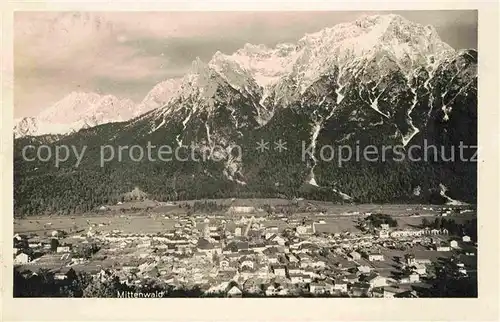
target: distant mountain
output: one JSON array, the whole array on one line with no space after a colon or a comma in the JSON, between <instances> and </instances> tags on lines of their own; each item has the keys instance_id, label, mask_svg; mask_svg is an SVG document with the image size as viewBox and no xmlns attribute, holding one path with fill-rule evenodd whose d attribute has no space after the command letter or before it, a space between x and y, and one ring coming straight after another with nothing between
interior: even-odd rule
<instances>
[{"instance_id":1,"label":"distant mountain","mask_svg":"<svg viewBox=\"0 0 500 322\"><path fill-rule=\"evenodd\" d=\"M135 112L135 105L130 99L120 99L111 95L101 95L94 93L73 92L68 95L47 109L43 110L37 117L26 117L15 121L14 135L17 137L29 135L56 134L67 134L85 128L91 127L105 123L126 121L132 118Z\"/></svg>"},{"instance_id":2,"label":"distant mountain","mask_svg":"<svg viewBox=\"0 0 500 322\"><path fill-rule=\"evenodd\" d=\"M158 84L141 104L154 109L127 122L97 126L62 138L57 142L62 144L89 145L89 152L78 169L55 169L46 164L22 162L17 154L15 166L16 196L20 201L28 191L64 201L70 193L80 210L107 199L113 199L137 186L152 197L160 200L225 196L303 196L316 199L363 202L426 202L442 198L440 185L449 187L446 197L475 203L477 167L473 162L429 162L352 160L341 165L334 161L320 160L321 146L378 147L400 145L403 151L414 145L434 144L448 151L455 151L459 144L477 145L477 52L473 50L456 51L441 40L433 27L416 24L396 15L378 15L365 17L306 35L295 44L280 44L273 48L248 44L231 55L216 53L207 64L197 59L183 79ZM99 168L99 145L125 145L138 144L145 147L148 143L172 146L191 145L199 155L217 148L218 160L210 159L205 162L135 162L129 159L109 163L103 168ZM49 191L41 184L42 176L45 183L71 182L72 191ZM19 211L35 212L46 207L31 198L29 208L23 201L16 206ZM270 141L269 151L265 153L256 152L256 143L262 139ZM281 139L287 143L287 150L279 153L274 150L273 142ZM238 146L243 148L243 158L238 158L230 152ZM81 191L101 186L96 194ZM19 141L15 150L22 148ZM420 149L417 155L425 153Z\"/></svg>"},{"instance_id":3,"label":"distant mountain","mask_svg":"<svg viewBox=\"0 0 500 322\"><path fill-rule=\"evenodd\" d=\"M151 110L156 108L161 107L169 103L171 98L175 95L176 91L180 88L180 80L176 79L168 79L155 85L152 90L150 90L142 101L137 107L135 111L135 116L143 114Z\"/></svg>"}]
</instances>

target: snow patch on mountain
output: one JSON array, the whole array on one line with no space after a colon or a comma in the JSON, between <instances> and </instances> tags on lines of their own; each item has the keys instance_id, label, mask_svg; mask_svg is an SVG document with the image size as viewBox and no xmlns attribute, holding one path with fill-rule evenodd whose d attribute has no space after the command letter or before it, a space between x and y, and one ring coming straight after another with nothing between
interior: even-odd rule
<instances>
[{"instance_id":1,"label":"snow patch on mountain","mask_svg":"<svg viewBox=\"0 0 500 322\"><path fill-rule=\"evenodd\" d=\"M410 125L410 130L405 136L404 134L402 139L403 147L406 147L407 145L414 136L420 132L420 130L414 126L414 125L411 118L411 114L413 110L418 102L418 98L417 89L414 87L410 86L410 90L413 95L412 104L408 111L407 112L407 120L409 127Z\"/></svg>"},{"instance_id":2,"label":"snow patch on mountain","mask_svg":"<svg viewBox=\"0 0 500 322\"><path fill-rule=\"evenodd\" d=\"M467 205L467 203L461 201L455 200L449 197L446 193L448 190L448 189L445 185L441 184L439 184L440 190L440 195L446 199L447 200L446 203L448 205Z\"/></svg>"},{"instance_id":3,"label":"snow patch on mountain","mask_svg":"<svg viewBox=\"0 0 500 322\"><path fill-rule=\"evenodd\" d=\"M339 190L335 188L331 189L336 193L344 200L351 200L354 199L350 196Z\"/></svg>"},{"instance_id":4,"label":"snow patch on mountain","mask_svg":"<svg viewBox=\"0 0 500 322\"><path fill-rule=\"evenodd\" d=\"M148 92L148 93L142 101L135 110L134 115L135 116L141 115L151 110L167 105L179 89L181 84L181 79L167 79L155 85L152 90Z\"/></svg>"}]
</instances>

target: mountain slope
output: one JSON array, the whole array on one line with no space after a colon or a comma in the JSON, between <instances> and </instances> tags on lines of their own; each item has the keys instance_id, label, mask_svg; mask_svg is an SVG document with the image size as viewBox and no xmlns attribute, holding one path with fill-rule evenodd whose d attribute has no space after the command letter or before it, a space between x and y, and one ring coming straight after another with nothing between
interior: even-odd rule
<instances>
[{"instance_id":1,"label":"mountain slope","mask_svg":"<svg viewBox=\"0 0 500 322\"><path fill-rule=\"evenodd\" d=\"M445 162L438 157L441 150L458 155L460 142L466 145L477 145L477 52L473 50L456 51L440 40L433 27L419 25L395 15L364 17L352 23L338 25L304 37L295 44L281 44L271 49L261 46L246 45L230 56L217 52L207 64L196 59L191 69L182 79L164 86L169 94L166 99L153 100L158 107L130 121L96 126L64 137L55 143L79 146L87 145L88 149L79 167L75 169L70 158L59 170L46 163L22 161L19 153L25 141L16 141L15 178L16 208L18 212L37 213L51 208L35 197L25 202L27 194L46 197L79 210L87 210L100 203L116 199L119 194L137 187L160 200L233 196L247 197L296 196L329 200L352 200L360 202L414 202L445 201L440 194L440 185L448 186L447 197L469 202L476 202L476 163L457 160ZM204 160L136 161L127 154L100 167L100 146L130 146L135 144L144 148L148 145L188 146L195 156L207 156ZM373 145L380 151L385 147L396 147L417 157L428 156L426 161L397 160L396 150L390 149L385 159L369 160L362 157L339 163L338 158L325 158L325 153L341 147L361 150ZM269 141L269 149L262 152L256 151L256 142ZM276 151L274 141L286 141L286 150ZM441 149L427 155L424 148L432 143ZM72 189L53 191L48 186L63 185ZM476 150L470 149L464 153L470 157ZM97 187L97 192L89 192L90 187Z\"/></svg>"}]
</instances>

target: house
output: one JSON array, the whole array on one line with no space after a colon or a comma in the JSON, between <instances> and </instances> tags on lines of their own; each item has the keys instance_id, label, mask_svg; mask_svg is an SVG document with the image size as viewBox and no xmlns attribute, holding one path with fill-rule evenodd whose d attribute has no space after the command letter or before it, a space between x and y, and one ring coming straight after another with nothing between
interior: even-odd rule
<instances>
[{"instance_id":1,"label":"house","mask_svg":"<svg viewBox=\"0 0 500 322\"><path fill-rule=\"evenodd\" d=\"M390 234L388 230L380 230L379 233L379 238L389 238Z\"/></svg>"},{"instance_id":2,"label":"house","mask_svg":"<svg viewBox=\"0 0 500 322\"><path fill-rule=\"evenodd\" d=\"M233 286L227 293L227 296L230 297L240 297L242 296L242 292L237 286Z\"/></svg>"},{"instance_id":3,"label":"house","mask_svg":"<svg viewBox=\"0 0 500 322\"><path fill-rule=\"evenodd\" d=\"M31 257L28 255L24 253L20 253L15 257L14 262L16 264L25 264L31 261Z\"/></svg>"},{"instance_id":4,"label":"house","mask_svg":"<svg viewBox=\"0 0 500 322\"><path fill-rule=\"evenodd\" d=\"M455 240L451 240L450 243L450 247L454 249L460 248L458 246L458 242Z\"/></svg>"},{"instance_id":5,"label":"house","mask_svg":"<svg viewBox=\"0 0 500 322\"><path fill-rule=\"evenodd\" d=\"M285 296L289 294L289 289L283 286L279 289L278 294L280 296Z\"/></svg>"},{"instance_id":6,"label":"house","mask_svg":"<svg viewBox=\"0 0 500 322\"><path fill-rule=\"evenodd\" d=\"M303 279L302 274L298 273L290 273L289 275L290 281L292 284L296 284L303 283Z\"/></svg>"},{"instance_id":7,"label":"house","mask_svg":"<svg viewBox=\"0 0 500 322\"><path fill-rule=\"evenodd\" d=\"M371 270L369 266L363 265L361 265L357 267L358 271L363 274L369 274Z\"/></svg>"},{"instance_id":8,"label":"house","mask_svg":"<svg viewBox=\"0 0 500 322\"><path fill-rule=\"evenodd\" d=\"M277 233L279 232L279 228L276 226L268 226L266 229L267 232Z\"/></svg>"},{"instance_id":9,"label":"house","mask_svg":"<svg viewBox=\"0 0 500 322\"><path fill-rule=\"evenodd\" d=\"M65 253L70 252L70 246L58 246L56 251L58 252L56 253Z\"/></svg>"},{"instance_id":10,"label":"house","mask_svg":"<svg viewBox=\"0 0 500 322\"><path fill-rule=\"evenodd\" d=\"M240 265L241 268L245 267L253 269L254 267L254 262L248 259L243 261L242 262Z\"/></svg>"},{"instance_id":11,"label":"house","mask_svg":"<svg viewBox=\"0 0 500 322\"><path fill-rule=\"evenodd\" d=\"M256 208L255 207L247 206L232 206L228 209L228 213L233 214L243 213L247 214L256 212Z\"/></svg>"},{"instance_id":12,"label":"house","mask_svg":"<svg viewBox=\"0 0 500 322\"><path fill-rule=\"evenodd\" d=\"M333 289L337 291L339 291L343 293L346 293L348 289L348 284L346 282L339 279L336 279L334 282Z\"/></svg>"},{"instance_id":13,"label":"house","mask_svg":"<svg viewBox=\"0 0 500 322\"><path fill-rule=\"evenodd\" d=\"M271 255L267 256L268 263L273 264L278 264L279 262L279 257L276 255Z\"/></svg>"},{"instance_id":14,"label":"house","mask_svg":"<svg viewBox=\"0 0 500 322\"><path fill-rule=\"evenodd\" d=\"M361 254L355 251L353 251L349 254L350 256L353 260L360 260L361 258Z\"/></svg>"},{"instance_id":15,"label":"house","mask_svg":"<svg viewBox=\"0 0 500 322\"><path fill-rule=\"evenodd\" d=\"M411 266L415 264L416 262L415 255L411 254L405 254L404 258L406 263L406 265Z\"/></svg>"},{"instance_id":16,"label":"house","mask_svg":"<svg viewBox=\"0 0 500 322\"><path fill-rule=\"evenodd\" d=\"M382 287L387 285L387 279L384 277L377 274L372 274L370 275L363 280L370 285L370 288Z\"/></svg>"},{"instance_id":17,"label":"house","mask_svg":"<svg viewBox=\"0 0 500 322\"><path fill-rule=\"evenodd\" d=\"M207 254L212 254L216 252L214 245L215 244L213 244L205 238L200 238L197 243L197 250L200 252Z\"/></svg>"},{"instance_id":18,"label":"house","mask_svg":"<svg viewBox=\"0 0 500 322\"><path fill-rule=\"evenodd\" d=\"M398 282L401 284L406 284L417 283L420 281L419 276L418 274L414 273L409 273L411 274L406 274L399 278Z\"/></svg>"},{"instance_id":19,"label":"house","mask_svg":"<svg viewBox=\"0 0 500 322\"><path fill-rule=\"evenodd\" d=\"M383 287L383 298L394 298L397 293L394 289L390 288Z\"/></svg>"},{"instance_id":20,"label":"house","mask_svg":"<svg viewBox=\"0 0 500 322\"><path fill-rule=\"evenodd\" d=\"M26 237L23 235L19 235L21 234L16 233L13 237L14 240L19 242L25 239Z\"/></svg>"},{"instance_id":21,"label":"house","mask_svg":"<svg viewBox=\"0 0 500 322\"><path fill-rule=\"evenodd\" d=\"M441 231L437 229L432 229L430 232L431 235L435 235L440 234Z\"/></svg>"},{"instance_id":22,"label":"house","mask_svg":"<svg viewBox=\"0 0 500 322\"><path fill-rule=\"evenodd\" d=\"M333 293L334 288L332 283L330 282L324 281L320 281L315 283L311 283L309 287L311 293L316 295L323 294L329 294Z\"/></svg>"},{"instance_id":23,"label":"house","mask_svg":"<svg viewBox=\"0 0 500 322\"><path fill-rule=\"evenodd\" d=\"M316 259L311 262L311 266L315 268L324 268L326 267L326 263L324 261L317 259Z\"/></svg>"},{"instance_id":24,"label":"house","mask_svg":"<svg viewBox=\"0 0 500 322\"><path fill-rule=\"evenodd\" d=\"M447 252L451 251L451 247L442 243L438 243L440 244L435 245L435 250L439 252Z\"/></svg>"},{"instance_id":25,"label":"house","mask_svg":"<svg viewBox=\"0 0 500 322\"><path fill-rule=\"evenodd\" d=\"M40 242L30 242L28 245L29 248L34 248L32 249L42 247L42 243Z\"/></svg>"},{"instance_id":26,"label":"house","mask_svg":"<svg viewBox=\"0 0 500 322\"><path fill-rule=\"evenodd\" d=\"M255 243L250 245L249 244L249 249L250 249L257 253L262 253L266 248L266 244L264 243Z\"/></svg>"},{"instance_id":27,"label":"house","mask_svg":"<svg viewBox=\"0 0 500 322\"><path fill-rule=\"evenodd\" d=\"M64 280L68 278L68 269L63 270L59 271L54 274L54 279L59 280Z\"/></svg>"},{"instance_id":28,"label":"house","mask_svg":"<svg viewBox=\"0 0 500 322\"><path fill-rule=\"evenodd\" d=\"M465 242L471 242L471 237L466 235L462 237L462 241Z\"/></svg>"},{"instance_id":29,"label":"house","mask_svg":"<svg viewBox=\"0 0 500 322\"><path fill-rule=\"evenodd\" d=\"M286 277L286 267L282 266L275 266L274 268L273 266L273 271L276 276L281 276Z\"/></svg>"},{"instance_id":30,"label":"house","mask_svg":"<svg viewBox=\"0 0 500 322\"><path fill-rule=\"evenodd\" d=\"M426 273L426 266L422 264L418 263L416 263L411 266L412 271L420 275L425 275Z\"/></svg>"},{"instance_id":31,"label":"house","mask_svg":"<svg viewBox=\"0 0 500 322\"><path fill-rule=\"evenodd\" d=\"M388 230L389 228L389 224L384 224L386 223L382 224L381 223L380 228L383 230Z\"/></svg>"},{"instance_id":32,"label":"house","mask_svg":"<svg viewBox=\"0 0 500 322\"><path fill-rule=\"evenodd\" d=\"M289 262L294 264L299 262L298 258L295 255L291 254L287 254L287 258Z\"/></svg>"},{"instance_id":33,"label":"house","mask_svg":"<svg viewBox=\"0 0 500 322\"><path fill-rule=\"evenodd\" d=\"M378 253L372 253L368 255L368 260L371 261L384 261L384 256L382 254Z\"/></svg>"},{"instance_id":34,"label":"house","mask_svg":"<svg viewBox=\"0 0 500 322\"><path fill-rule=\"evenodd\" d=\"M394 297L401 298L417 298L419 297L416 291L414 290L406 290L408 291L401 292L395 295L397 296Z\"/></svg>"},{"instance_id":35,"label":"house","mask_svg":"<svg viewBox=\"0 0 500 322\"><path fill-rule=\"evenodd\" d=\"M301 225L296 227L296 230L298 234L303 235L312 233L312 229L311 226Z\"/></svg>"},{"instance_id":36,"label":"house","mask_svg":"<svg viewBox=\"0 0 500 322\"><path fill-rule=\"evenodd\" d=\"M312 280L311 276L304 274L303 275L302 280L303 278L303 283L306 283L307 284L312 282Z\"/></svg>"},{"instance_id":37,"label":"house","mask_svg":"<svg viewBox=\"0 0 500 322\"><path fill-rule=\"evenodd\" d=\"M416 283L420 282L420 279L418 274L416 273L412 273L408 275L410 283Z\"/></svg>"},{"instance_id":38,"label":"house","mask_svg":"<svg viewBox=\"0 0 500 322\"><path fill-rule=\"evenodd\" d=\"M284 246L286 242L286 240L282 237L276 234L277 233L272 233L267 239L268 242L274 242L281 246Z\"/></svg>"},{"instance_id":39,"label":"house","mask_svg":"<svg viewBox=\"0 0 500 322\"><path fill-rule=\"evenodd\" d=\"M265 291L266 296L274 296L278 295L279 290L278 289L274 284L272 284L268 286Z\"/></svg>"},{"instance_id":40,"label":"house","mask_svg":"<svg viewBox=\"0 0 500 322\"><path fill-rule=\"evenodd\" d=\"M228 268L230 265L230 263L228 259L226 258L222 258L219 262L219 266L221 269Z\"/></svg>"},{"instance_id":41,"label":"house","mask_svg":"<svg viewBox=\"0 0 500 322\"><path fill-rule=\"evenodd\" d=\"M370 288L370 286L369 284L361 283L355 283L351 286L350 291L351 295L354 297L362 297L367 296Z\"/></svg>"}]
</instances>

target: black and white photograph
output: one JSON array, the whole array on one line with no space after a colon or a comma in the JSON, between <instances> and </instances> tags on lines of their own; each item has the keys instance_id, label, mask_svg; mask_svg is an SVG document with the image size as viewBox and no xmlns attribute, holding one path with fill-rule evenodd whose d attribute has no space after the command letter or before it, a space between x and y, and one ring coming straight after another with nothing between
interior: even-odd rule
<instances>
[{"instance_id":1,"label":"black and white photograph","mask_svg":"<svg viewBox=\"0 0 500 322\"><path fill-rule=\"evenodd\" d=\"M13 14L13 132L13 210L12 253L13 298L56 298L230 298L478 298L478 191L478 33L478 10L322 11L20 11Z\"/></svg>"}]
</instances>

